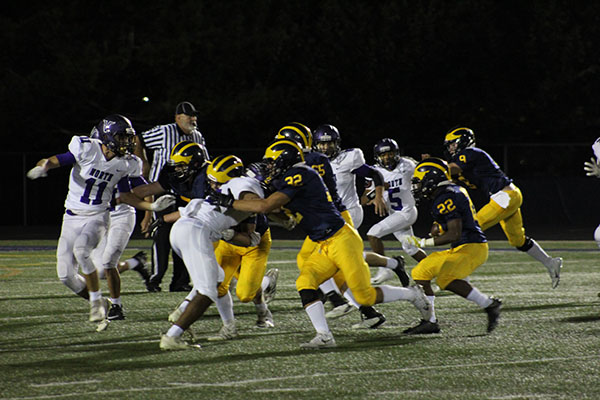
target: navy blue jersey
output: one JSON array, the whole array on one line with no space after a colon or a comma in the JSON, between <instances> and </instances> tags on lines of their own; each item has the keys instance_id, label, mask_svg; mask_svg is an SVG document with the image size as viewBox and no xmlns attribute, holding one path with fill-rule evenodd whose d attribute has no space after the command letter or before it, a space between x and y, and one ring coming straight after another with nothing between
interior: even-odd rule
<instances>
[{"instance_id":1,"label":"navy blue jersey","mask_svg":"<svg viewBox=\"0 0 600 400\"><path fill-rule=\"evenodd\" d=\"M337 184L335 175L329 159L325 154L311 150L310 152L304 153L305 163L309 166L317 171L323 180L333 200L333 203L340 212L345 211L346 209L337 191Z\"/></svg>"},{"instance_id":2,"label":"navy blue jersey","mask_svg":"<svg viewBox=\"0 0 600 400\"><path fill-rule=\"evenodd\" d=\"M285 213L295 218L298 225L309 237L313 241L321 241L330 237L338 231L346 223L334 204L332 198L319 174L316 170L302 164L290 168L282 177L274 182L276 189L288 196L291 200L282 208Z\"/></svg>"},{"instance_id":3,"label":"navy blue jersey","mask_svg":"<svg viewBox=\"0 0 600 400\"><path fill-rule=\"evenodd\" d=\"M490 155L483 150L475 147L471 147L458 152L453 156L451 161L457 164L462 170L461 174L468 187L472 189L480 189L489 194L493 194L501 190L512 182L504 173Z\"/></svg>"},{"instance_id":4,"label":"navy blue jersey","mask_svg":"<svg viewBox=\"0 0 600 400\"><path fill-rule=\"evenodd\" d=\"M162 169L158 179L159 184L164 188L162 189L170 190L188 202L190 199L201 198L205 198L209 192L209 184L206 178L206 171L208 163L201 168L193 179L194 180L183 182L178 182L169 177L172 166L166 165Z\"/></svg>"},{"instance_id":5,"label":"navy blue jersey","mask_svg":"<svg viewBox=\"0 0 600 400\"><path fill-rule=\"evenodd\" d=\"M434 220L439 223L445 228L449 220L462 219L462 231L461 238L457 241L451 244L452 248L468 243L482 243L487 242L486 238L475 218L475 208L466 190L458 185L452 184L441 187L436 193L432 204L432 208L431 212Z\"/></svg>"}]
</instances>

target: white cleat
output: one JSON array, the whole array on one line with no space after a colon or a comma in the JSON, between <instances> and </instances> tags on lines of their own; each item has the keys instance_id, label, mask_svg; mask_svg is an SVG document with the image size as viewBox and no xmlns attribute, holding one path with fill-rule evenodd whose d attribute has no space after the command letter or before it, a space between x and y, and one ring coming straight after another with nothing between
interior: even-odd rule
<instances>
[{"instance_id":1,"label":"white cleat","mask_svg":"<svg viewBox=\"0 0 600 400\"><path fill-rule=\"evenodd\" d=\"M380 285L384 283L386 281L396 278L397 275L390 269L383 267L379 267L377 274L371 279L371 284L374 285Z\"/></svg>"},{"instance_id":2,"label":"white cleat","mask_svg":"<svg viewBox=\"0 0 600 400\"><path fill-rule=\"evenodd\" d=\"M334 319L339 318L348 314L352 312L355 308L351 304L347 303L339 306L335 307L326 313L325 312L325 317L328 319Z\"/></svg>"},{"instance_id":3,"label":"white cleat","mask_svg":"<svg viewBox=\"0 0 600 400\"><path fill-rule=\"evenodd\" d=\"M107 313L110 305L108 299L102 297L101 299L91 302L90 314L89 319L90 322L100 322L107 318Z\"/></svg>"},{"instance_id":4,"label":"white cleat","mask_svg":"<svg viewBox=\"0 0 600 400\"><path fill-rule=\"evenodd\" d=\"M224 324L220 330L216 335L208 337L208 341L220 341L231 340L239 336L238 334L235 322L232 322L228 324Z\"/></svg>"},{"instance_id":5,"label":"white cleat","mask_svg":"<svg viewBox=\"0 0 600 400\"><path fill-rule=\"evenodd\" d=\"M413 291L415 295L414 299L410 301L419 311L423 320L428 321L431 317L432 313L431 304L427 298L421 285L416 285L410 286L409 290Z\"/></svg>"},{"instance_id":6,"label":"white cleat","mask_svg":"<svg viewBox=\"0 0 600 400\"><path fill-rule=\"evenodd\" d=\"M265 273L265 276L269 277L269 283L267 287L263 292L264 301L268 304L274 299L276 293L276 289L279 272L278 268L274 268L269 270Z\"/></svg>"},{"instance_id":7,"label":"white cleat","mask_svg":"<svg viewBox=\"0 0 600 400\"><path fill-rule=\"evenodd\" d=\"M160 346L159 344L161 350L181 350L196 349L200 349L201 346L197 344L191 344L187 342L181 337L173 337L162 334L160 342Z\"/></svg>"},{"instance_id":8,"label":"white cleat","mask_svg":"<svg viewBox=\"0 0 600 400\"><path fill-rule=\"evenodd\" d=\"M560 273L563 263L563 259L560 257L556 257L551 259L551 261L549 266L547 266L549 274L551 278L552 286L553 289L557 287L559 285L560 279Z\"/></svg>"},{"instance_id":9,"label":"white cleat","mask_svg":"<svg viewBox=\"0 0 600 400\"><path fill-rule=\"evenodd\" d=\"M301 349L314 349L331 348L336 347L336 343L331 332L327 333L318 333L311 341L304 343L300 344Z\"/></svg>"},{"instance_id":10,"label":"white cleat","mask_svg":"<svg viewBox=\"0 0 600 400\"><path fill-rule=\"evenodd\" d=\"M273 328L274 326L273 318L272 314L268 308L263 312L261 311L257 311L257 319L256 326L259 328Z\"/></svg>"}]
</instances>

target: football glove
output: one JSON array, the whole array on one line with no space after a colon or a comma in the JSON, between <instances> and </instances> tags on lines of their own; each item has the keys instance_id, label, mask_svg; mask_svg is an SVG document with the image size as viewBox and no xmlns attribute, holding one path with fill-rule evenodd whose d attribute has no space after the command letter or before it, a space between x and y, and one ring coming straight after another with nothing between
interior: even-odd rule
<instances>
[{"instance_id":1,"label":"football glove","mask_svg":"<svg viewBox=\"0 0 600 400\"><path fill-rule=\"evenodd\" d=\"M435 246L435 243L433 238L421 238L414 236L410 235L412 236L405 236L402 240L403 244L414 246L421 248Z\"/></svg>"},{"instance_id":2,"label":"football glove","mask_svg":"<svg viewBox=\"0 0 600 400\"><path fill-rule=\"evenodd\" d=\"M158 228L164 224L164 219L162 215L161 215L149 225L148 230L152 239L156 239L155 238L158 232Z\"/></svg>"},{"instance_id":3,"label":"football glove","mask_svg":"<svg viewBox=\"0 0 600 400\"><path fill-rule=\"evenodd\" d=\"M597 163L596 158L592 157L590 162L584 162L584 169L586 172L586 176L592 176L599 177L600 179L600 167Z\"/></svg>"},{"instance_id":4,"label":"football glove","mask_svg":"<svg viewBox=\"0 0 600 400\"><path fill-rule=\"evenodd\" d=\"M41 177L47 177L47 173L48 169L47 166L48 160L46 159L41 166L37 166L33 168L28 171L26 176L30 179L33 180L37 179Z\"/></svg>"},{"instance_id":5,"label":"football glove","mask_svg":"<svg viewBox=\"0 0 600 400\"><path fill-rule=\"evenodd\" d=\"M154 211L162 211L171 206L175 204L176 200L175 196L171 195L164 195L159 198L152 203L151 204L151 210Z\"/></svg>"},{"instance_id":6,"label":"football glove","mask_svg":"<svg viewBox=\"0 0 600 400\"><path fill-rule=\"evenodd\" d=\"M282 226L287 230L290 231L292 230L296 227L297 223L296 219L293 217L291 215L288 219L282 222Z\"/></svg>"},{"instance_id":7,"label":"football glove","mask_svg":"<svg viewBox=\"0 0 600 400\"><path fill-rule=\"evenodd\" d=\"M235 231L232 229L227 229L221 232L222 236L222 240L227 241L231 240L234 236L235 235Z\"/></svg>"},{"instance_id":8,"label":"football glove","mask_svg":"<svg viewBox=\"0 0 600 400\"><path fill-rule=\"evenodd\" d=\"M221 206L229 208L232 207L233 203L235 200L232 194L225 194L217 191L213 191L210 195L211 200L212 198L212 203Z\"/></svg>"}]
</instances>

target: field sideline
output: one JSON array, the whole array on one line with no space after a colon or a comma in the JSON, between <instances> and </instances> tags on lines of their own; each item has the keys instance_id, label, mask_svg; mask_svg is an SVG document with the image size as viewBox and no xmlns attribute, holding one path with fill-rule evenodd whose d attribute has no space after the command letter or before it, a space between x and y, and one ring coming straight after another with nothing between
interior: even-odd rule
<instances>
[{"instance_id":1,"label":"field sideline","mask_svg":"<svg viewBox=\"0 0 600 400\"><path fill-rule=\"evenodd\" d=\"M161 352L158 346L159 336L168 329L167 316L186 294L182 293L148 293L136 272L128 271L122 275L123 298L127 319L111 323L106 332L95 332L95 324L87 322L89 307L58 281L55 270L55 241L0 241L0 399L191 399L234 399L266 397L273 399L345 399L349 398L430 399L600 399L600 272L600 251L593 241L541 241L546 251L565 260L559 288L552 290L546 269L525 254L510 248L506 241L491 242L490 259L472 275L471 281L483 292L502 298L505 304L498 329L490 335L485 334L486 315L472 303L444 291L439 292L435 308L443 332L434 335L406 336L400 332L418 321L417 311L407 302L378 305L377 309L385 314L388 320L379 330L355 331L349 327L360 319L358 311L329 323L339 347L330 350L312 351L301 350L298 345L314 336L314 331L303 310L294 283L297 273L294 259L301 241L274 240L269 268L280 268L277 294L270 306L277 327L265 331L254 327L256 317L253 305L234 302L240 339L221 343L206 342L203 338L219 330L221 323L214 305L192 328L203 349L194 351ZM125 256L150 247L148 240L131 240ZM385 242L389 255L401 254L398 242ZM106 283L102 281L103 292L107 294ZM409 269L416 263L409 259Z\"/></svg>"}]
</instances>

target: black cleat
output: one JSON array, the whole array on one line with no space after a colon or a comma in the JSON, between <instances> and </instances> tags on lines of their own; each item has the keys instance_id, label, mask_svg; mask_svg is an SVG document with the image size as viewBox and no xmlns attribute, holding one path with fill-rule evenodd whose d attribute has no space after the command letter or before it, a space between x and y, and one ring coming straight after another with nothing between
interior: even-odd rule
<instances>
[{"instance_id":1,"label":"black cleat","mask_svg":"<svg viewBox=\"0 0 600 400\"><path fill-rule=\"evenodd\" d=\"M392 270L396 273L396 274L400 280L403 287L408 287L410 284L410 279L405 269L405 261L403 257L401 256L392 257L398 261L398 266Z\"/></svg>"},{"instance_id":2,"label":"black cleat","mask_svg":"<svg viewBox=\"0 0 600 400\"><path fill-rule=\"evenodd\" d=\"M170 292L189 292L192 290L192 286L188 284L183 284L185 285L177 286L170 286Z\"/></svg>"},{"instance_id":3,"label":"black cleat","mask_svg":"<svg viewBox=\"0 0 600 400\"><path fill-rule=\"evenodd\" d=\"M487 314L488 318L487 333L491 332L497 327L498 323L498 319L499 319L502 306L502 300L498 299L492 297L492 302L489 306L484 309Z\"/></svg>"},{"instance_id":4,"label":"black cleat","mask_svg":"<svg viewBox=\"0 0 600 400\"><path fill-rule=\"evenodd\" d=\"M147 256L145 252L141 251L137 253L131 258L135 259L139 262L137 266L133 268L132 269L140 274L146 285L148 285L150 279L150 275L148 271L147 264Z\"/></svg>"},{"instance_id":5,"label":"black cleat","mask_svg":"<svg viewBox=\"0 0 600 400\"><path fill-rule=\"evenodd\" d=\"M148 292L161 292L161 287L156 283L150 281L150 282L147 283L146 286Z\"/></svg>"},{"instance_id":6,"label":"black cleat","mask_svg":"<svg viewBox=\"0 0 600 400\"><path fill-rule=\"evenodd\" d=\"M411 335L420 334L432 334L440 332L440 328L438 322L432 322L425 320L421 320L419 324L413 327L407 329L403 331L403 334Z\"/></svg>"},{"instance_id":7,"label":"black cleat","mask_svg":"<svg viewBox=\"0 0 600 400\"><path fill-rule=\"evenodd\" d=\"M123 311L122 305L112 304L109 310L107 315L107 319L111 321L114 320L124 320L125 318Z\"/></svg>"}]
</instances>

